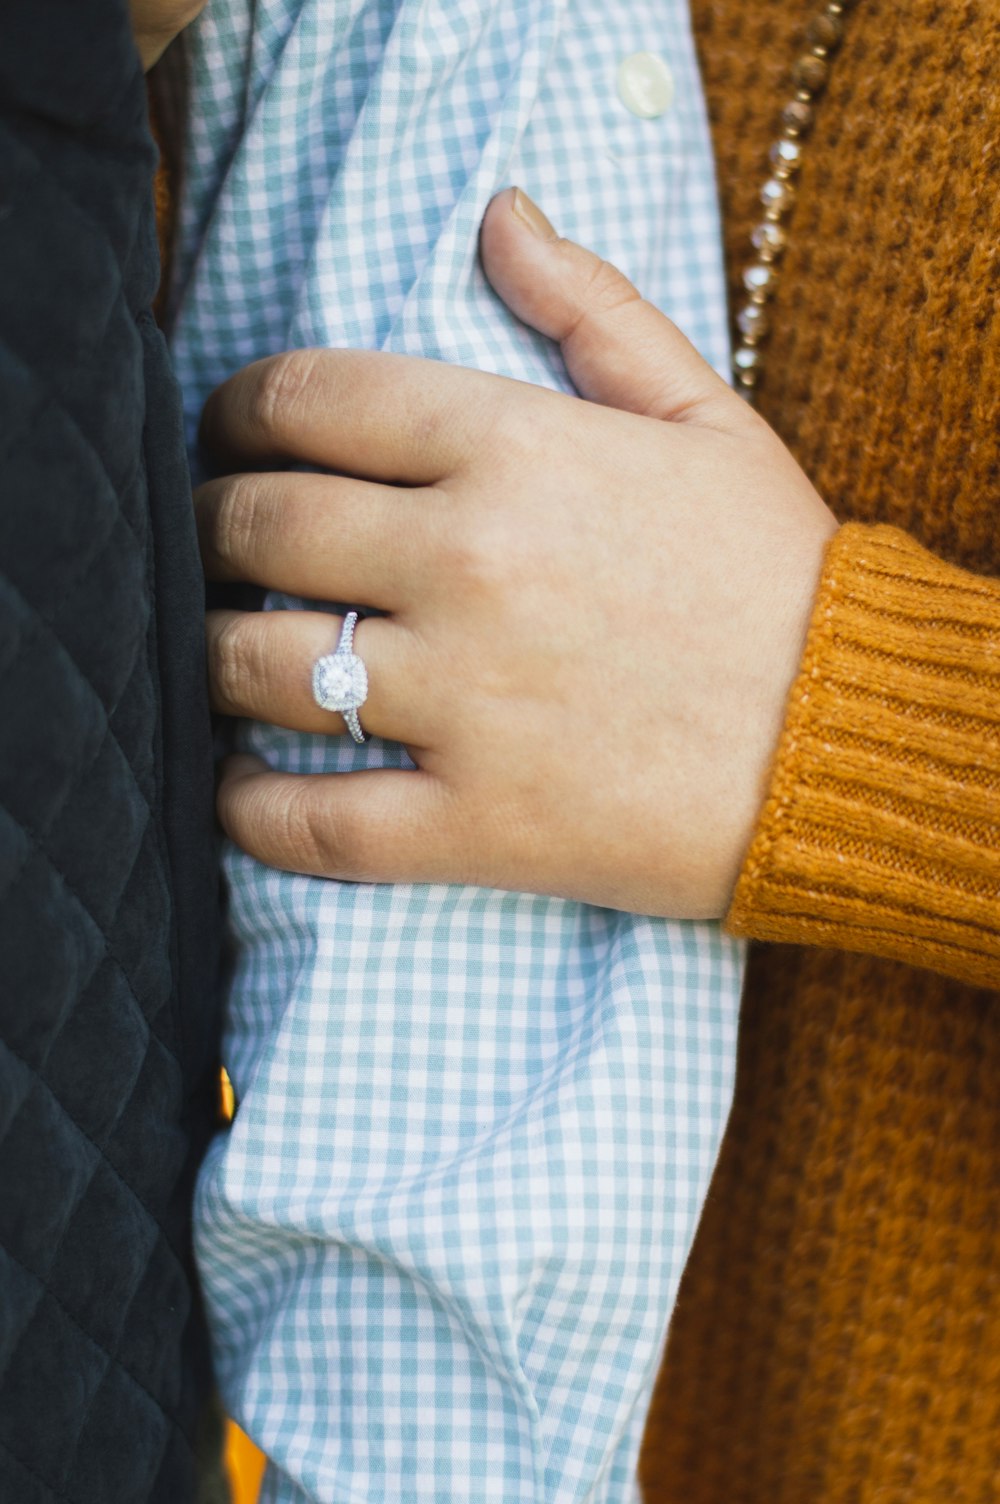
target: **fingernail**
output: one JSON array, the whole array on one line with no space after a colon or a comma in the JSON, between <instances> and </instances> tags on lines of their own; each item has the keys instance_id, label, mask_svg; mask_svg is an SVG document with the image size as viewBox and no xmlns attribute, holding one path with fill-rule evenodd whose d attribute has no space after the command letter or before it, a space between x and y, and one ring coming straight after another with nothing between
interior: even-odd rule
<instances>
[{"instance_id":1,"label":"fingernail","mask_svg":"<svg viewBox=\"0 0 1000 1504\"><path fill-rule=\"evenodd\" d=\"M539 239L550 242L559 239L558 234L550 222L530 197L518 188L514 193L512 204L512 212Z\"/></svg>"}]
</instances>

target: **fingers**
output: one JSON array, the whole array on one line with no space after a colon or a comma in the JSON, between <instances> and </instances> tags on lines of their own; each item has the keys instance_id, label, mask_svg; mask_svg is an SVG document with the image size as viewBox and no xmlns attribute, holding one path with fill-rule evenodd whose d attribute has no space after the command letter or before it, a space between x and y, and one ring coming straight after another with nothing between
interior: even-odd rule
<instances>
[{"instance_id":1,"label":"fingers","mask_svg":"<svg viewBox=\"0 0 1000 1504\"><path fill-rule=\"evenodd\" d=\"M234 375L209 397L202 418L201 439L222 469L257 469L291 460L370 479L426 486L447 477L467 454L477 434L488 425L496 378L433 361L360 350L299 350L255 362Z\"/></svg>"},{"instance_id":2,"label":"fingers","mask_svg":"<svg viewBox=\"0 0 1000 1504\"><path fill-rule=\"evenodd\" d=\"M341 715L318 707L312 692L312 672L317 659L336 651L342 620L327 613L300 611L243 612L213 610L206 618L209 689L212 708L222 714L246 717L300 731L330 734L346 730ZM363 729L370 734L419 747L433 687L425 682L421 654L411 634L399 624L383 618L368 618L359 623L353 646L368 670L369 694L359 713Z\"/></svg>"},{"instance_id":3,"label":"fingers","mask_svg":"<svg viewBox=\"0 0 1000 1504\"><path fill-rule=\"evenodd\" d=\"M255 757L233 757L225 763L217 800L220 823L234 842L267 865L286 870L353 881L392 882L428 882L463 879L455 870L456 842L452 802L445 786L426 772L382 770L337 775L292 775L269 772Z\"/></svg>"},{"instance_id":4,"label":"fingers","mask_svg":"<svg viewBox=\"0 0 1000 1504\"><path fill-rule=\"evenodd\" d=\"M356 601L385 610L396 610L410 598L426 549L419 546L425 532L431 495L349 479L313 474L266 472L223 477L197 488L194 499L203 561L208 578L253 583L307 598Z\"/></svg>"},{"instance_id":5,"label":"fingers","mask_svg":"<svg viewBox=\"0 0 1000 1504\"><path fill-rule=\"evenodd\" d=\"M558 236L536 207L520 190L506 190L495 198L486 212L481 233L481 260L491 284L515 314L526 323L560 343L572 379L581 395L600 404L672 421L696 421L732 430L747 422L747 409L708 365L674 324L643 298L627 278L593 252Z\"/></svg>"}]
</instances>

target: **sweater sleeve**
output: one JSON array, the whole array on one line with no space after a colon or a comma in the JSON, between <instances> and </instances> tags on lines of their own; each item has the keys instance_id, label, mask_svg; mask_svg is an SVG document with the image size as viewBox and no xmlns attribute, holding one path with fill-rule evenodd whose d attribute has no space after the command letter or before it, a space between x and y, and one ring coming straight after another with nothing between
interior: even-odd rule
<instances>
[{"instance_id":1,"label":"sweater sleeve","mask_svg":"<svg viewBox=\"0 0 1000 1504\"><path fill-rule=\"evenodd\" d=\"M1000 583L944 563L894 527L849 524L840 529L829 547L799 674L794 683L762 813L736 886L726 923L731 932L756 939L840 948L910 962L978 985L1000 987Z\"/></svg>"}]
</instances>

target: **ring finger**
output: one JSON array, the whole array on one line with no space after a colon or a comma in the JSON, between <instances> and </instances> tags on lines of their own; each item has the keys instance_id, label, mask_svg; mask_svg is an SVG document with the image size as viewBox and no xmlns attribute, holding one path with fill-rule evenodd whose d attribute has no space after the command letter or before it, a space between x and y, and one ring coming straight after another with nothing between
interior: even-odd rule
<instances>
[{"instance_id":1,"label":"ring finger","mask_svg":"<svg viewBox=\"0 0 1000 1504\"><path fill-rule=\"evenodd\" d=\"M212 709L222 714L246 717L304 732L338 734L346 730L342 715L320 708L313 696L312 675L316 660L337 650L343 618L326 613L297 610L246 612L218 610L207 613L206 626L209 686ZM365 733L420 747L426 734L426 698L414 691L421 680L419 648L410 631L390 619L374 617L359 622L353 646L368 671L369 693L358 713Z\"/></svg>"}]
</instances>

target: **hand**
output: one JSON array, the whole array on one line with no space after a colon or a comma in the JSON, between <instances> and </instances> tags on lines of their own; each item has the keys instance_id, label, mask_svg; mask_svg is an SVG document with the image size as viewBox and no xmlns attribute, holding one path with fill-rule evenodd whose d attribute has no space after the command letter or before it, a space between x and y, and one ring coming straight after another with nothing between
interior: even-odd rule
<instances>
[{"instance_id":1,"label":"hand","mask_svg":"<svg viewBox=\"0 0 1000 1504\"><path fill-rule=\"evenodd\" d=\"M756 819L834 519L774 433L710 370L679 332L614 269L554 234L530 202L506 192L491 204L482 229L482 260L494 287L517 315L559 342L581 399L446 365L369 352L303 351L255 363L220 387L205 408L204 439L236 474L202 487L196 496L205 565L211 577L247 580L307 597L365 603L390 614L361 621L354 646L369 666L370 694L360 716L368 732L404 743L418 768L301 777L267 771L257 759L233 758L219 786L219 819L235 841L269 865L356 880L454 882L554 894L630 911L693 918L724 914ZM342 730L340 719L312 702L311 665L335 646L339 622L310 611L209 615L211 697L217 710L314 732ZM287 460L327 467L339 476L260 471Z\"/></svg>"},{"instance_id":2,"label":"hand","mask_svg":"<svg viewBox=\"0 0 1000 1504\"><path fill-rule=\"evenodd\" d=\"M129 0L133 31L144 70L148 72L177 35L191 23L204 7L205 0Z\"/></svg>"}]
</instances>

